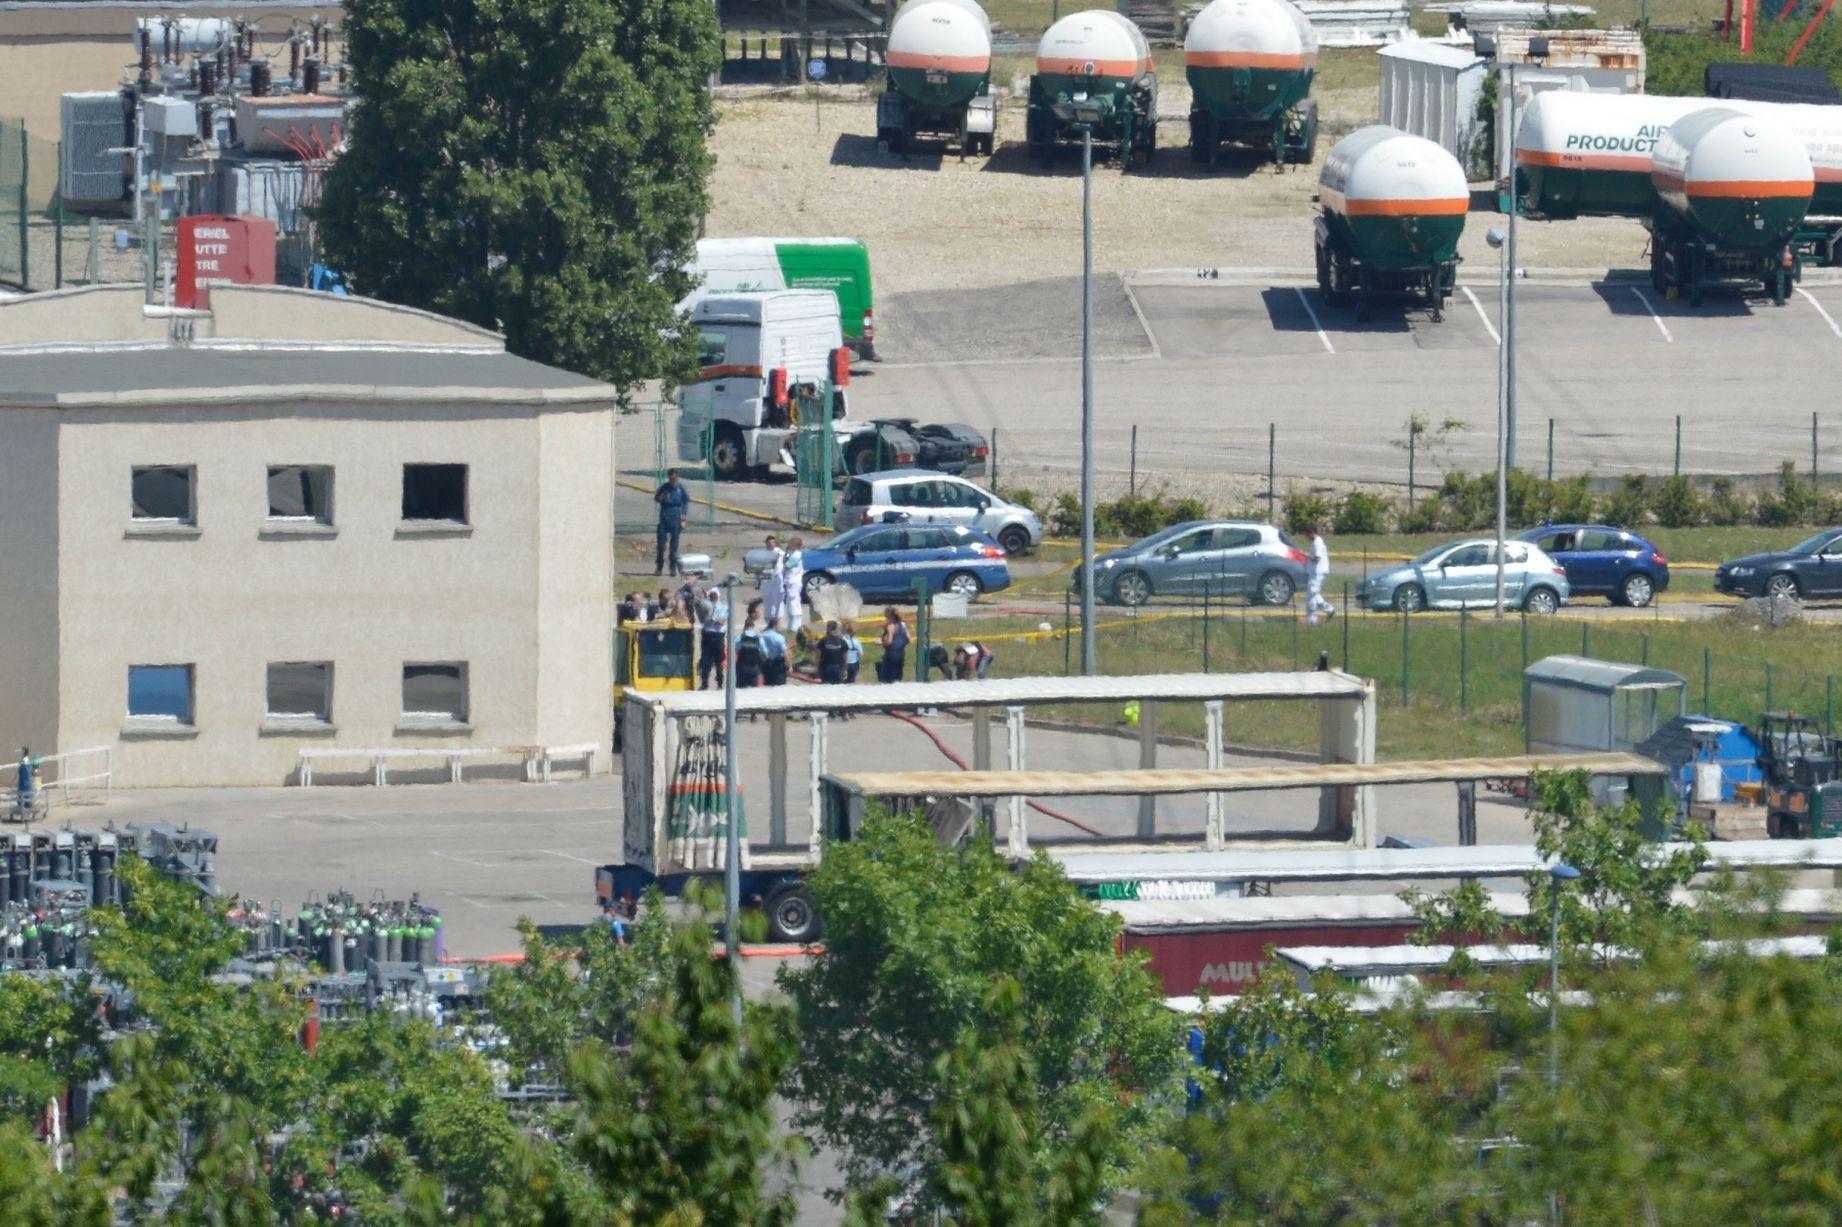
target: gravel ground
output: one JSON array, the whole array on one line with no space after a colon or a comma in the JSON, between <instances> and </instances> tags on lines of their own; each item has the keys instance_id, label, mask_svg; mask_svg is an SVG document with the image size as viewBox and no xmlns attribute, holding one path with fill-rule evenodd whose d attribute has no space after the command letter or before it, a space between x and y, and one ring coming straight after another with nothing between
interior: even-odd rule
<instances>
[{"instance_id":1,"label":"gravel ground","mask_svg":"<svg viewBox=\"0 0 1842 1227\"><path fill-rule=\"evenodd\" d=\"M1045 171L1030 164L1024 149L1024 107L1013 99L1001 108L997 151L990 161L922 151L904 159L877 149L872 94L863 85L825 89L816 104L811 90L723 89L713 146L717 159L707 231L713 235L850 235L869 243L881 294L1006 286L1079 273L1082 199L1076 157ZM1245 266L1310 269L1316 169L1251 164L1212 170L1191 165L1181 147L1189 91L1178 74L1162 83L1160 150L1150 166L1125 173L1110 165L1098 166L1094 179L1095 267L1108 271ZM1593 220L1523 225L1519 257L1526 268L1637 267L1648 237L1636 221ZM1373 119L1377 106L1374 90L1358 86L1319 93L1327 127L1341 132ZM1474 273L1494 278L1496 259L1483 234L1501 215L1473 214L1461 248Z\"/></svg>"}]
</instances>

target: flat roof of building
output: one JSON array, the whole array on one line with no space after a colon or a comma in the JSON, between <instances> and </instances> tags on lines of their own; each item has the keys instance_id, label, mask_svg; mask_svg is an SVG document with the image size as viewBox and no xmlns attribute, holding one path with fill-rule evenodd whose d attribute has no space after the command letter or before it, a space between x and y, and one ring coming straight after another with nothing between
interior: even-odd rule
<instances>
[{"instance_id":1,"label":"flat roof of building","mask_svg":"<svg viewBox=\"0 0 1842 1227\"><path fill-rule=\"evenodd\" d=\"M372 349L332 345L275 349L208 344L0 353L0 407L106 407L203 401L417 401L531 403L595 402L612 399L613 389L597 380L500 352L435 352L416 348Z\"/></svg>"}]
</instances>

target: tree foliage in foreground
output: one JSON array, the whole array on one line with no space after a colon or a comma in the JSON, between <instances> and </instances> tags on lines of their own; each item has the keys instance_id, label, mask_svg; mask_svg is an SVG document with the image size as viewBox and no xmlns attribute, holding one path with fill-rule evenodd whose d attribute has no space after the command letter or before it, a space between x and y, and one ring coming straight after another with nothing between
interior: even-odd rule
<instances>
[{"instance_id":1,"label":"tree foliage in foreground","mask_svg":"<svg viewBox=\"0 0 1842 1227\"><path fill-rule=\"evenodd\" d=\"M1014 870L984 842L944 849L919 816L876 816L852 842L831 845L809 884L826 925L824 951L804 967L783 971L781 982L796 1008L802 1056L788 1083L796 1126L839 1151L848 1184L867 1189L893 1178L937 1204L946 1202L950 1166L933 1113L954 1091L998 1077L969 1053L944 1066L940 1062L964 1047L990 1050L989 1036L1014 1036L1030 1069L1004 1075L1010 1086L1034 1084L1028 1188L1040 1209L1075 1151L1096 1146L1101 1190L1116 1188L1128 1176L1176 1095L1182 1031L1141 959L1117 952L1118 921L1079 895L1046 855ZM993 1006L996 976L1014 981L1020 998L1015 1019ZM1103 1139L1091 1131L1100 1109L1112 1114Z\"/></svg>"},{"instance_id":2,"label":"tree foliage in foreground","mask_svg":"<svg viewBox=\"0 0 1842 1227\"><path fill-rule=\"evenodd\" d=\"M511 352L608 380L624 393L648 378L686 374L696 361L694 339L677 334L673 306L693 288L684 271L707 203L707 134L715 120L706 85L720 58L712 7L694 0L349 0L343 28L357 95L347 149L331 164L318 217L325 252L362 293L503 330Z\"/></svg>"}]
</instances>

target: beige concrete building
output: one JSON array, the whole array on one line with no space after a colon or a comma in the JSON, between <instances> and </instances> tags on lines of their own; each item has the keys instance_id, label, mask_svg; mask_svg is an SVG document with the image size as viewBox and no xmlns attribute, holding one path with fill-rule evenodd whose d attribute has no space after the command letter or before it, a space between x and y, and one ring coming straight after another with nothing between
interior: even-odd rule
<instances>
[{"instance_id":1,"label":"beige concrete building","mask_svg":"<svg viewBox=\"0 0 1842 1227\"><path fill-rule=\"evenodd\" d=\"M117 785L266 785L293 779L301 748L515 747L610 742L614 393L608 385L507 355L498 336L450 320L370 301L274 287L214 287L209 311L145 308L139 286L72 290L0 301L0 699L0 746L52 751L113 744Z\"/></svg>"}]
</instances>

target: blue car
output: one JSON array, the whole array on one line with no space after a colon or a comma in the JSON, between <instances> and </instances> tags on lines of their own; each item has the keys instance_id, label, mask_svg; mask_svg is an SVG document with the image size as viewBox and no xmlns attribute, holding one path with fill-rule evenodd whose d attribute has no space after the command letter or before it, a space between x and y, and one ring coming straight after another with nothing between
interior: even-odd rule
<instances>
[{"instance_id":1,"label":"blue car","mask_svg":"<svg viewBox=\"0 0 1842 1227\"><path fill-rule=\"evenodd\" d=\"M815 591L835 583L847 583L864 596L885 598L911 596L915 580L926 580L930 593L949 592L971 597L1009 587L1011 580L1004 550L987 533L963 526L884 523L861 526L803 551L804 595L809 603ZM743 565L751 573L759 573L771 563L766 549L749 550Z\"/></svg>"},{"instance_id":2,"label":"blue car","mask_svg":"<svg viewBox=\"0 0 1842 1227\"><path fill-rule=\"evenodd\" d=\"M1534 543L1564 568L1573 596L1602 595L1614 603L1643 608L1670 585L1667 559L1653 544L1631 532L1609 525L1547 525L1521 534L1517 539Z\"/></svg>"}]
</instances>

